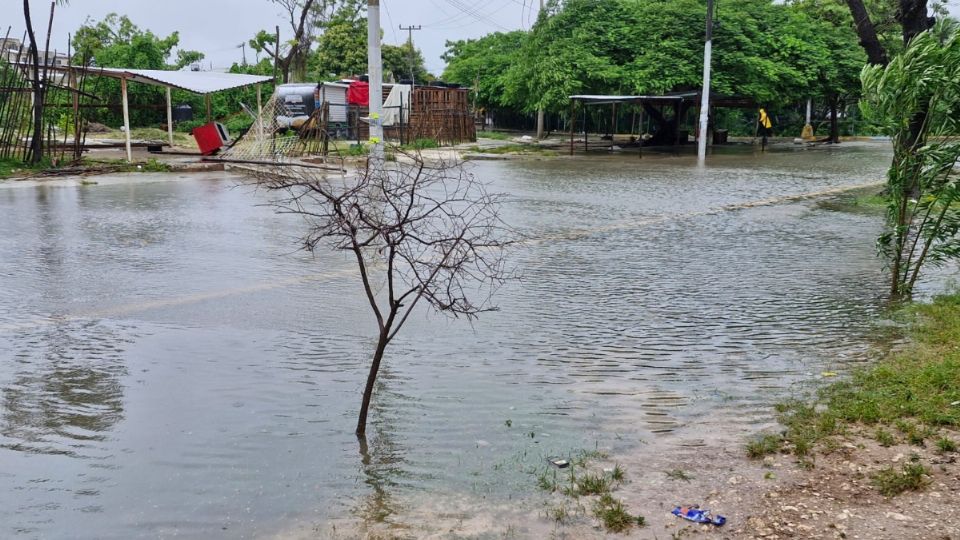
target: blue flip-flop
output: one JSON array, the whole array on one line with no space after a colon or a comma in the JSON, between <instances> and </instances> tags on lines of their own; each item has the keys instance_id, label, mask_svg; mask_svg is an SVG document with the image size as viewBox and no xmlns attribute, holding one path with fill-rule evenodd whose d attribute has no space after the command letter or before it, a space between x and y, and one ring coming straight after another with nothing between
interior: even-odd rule
<instances>
[{"instance_id":1,"label":"blue flip-flop","mask_svg":"<svg viewBox=\"0 0 960 540\"><path fill-rule=\"evenodd\" d=\"M702 510L697 506L686 506L682 507L676 507L672 512L672 514L692 522L704 524L711 524L717 526L721 526L725 524L726 518L720 515L712 516L710 510Z\"/></svg>"}]
</instances>

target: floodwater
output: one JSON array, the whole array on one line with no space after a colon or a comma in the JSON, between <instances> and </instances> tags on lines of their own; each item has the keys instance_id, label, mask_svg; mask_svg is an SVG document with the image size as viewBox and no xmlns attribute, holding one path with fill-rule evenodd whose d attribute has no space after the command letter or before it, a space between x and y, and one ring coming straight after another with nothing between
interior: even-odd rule
<instances>
[{"instance_id":1,"label":"floodwater","mask_svg":"<svg viewBox=\"0 0 960 540\"><path fill-rule=\"evenodd\" d=\"M0 538L269 538L300 528L317 532L346 517L404 523L410 510L426 500L480 500L489 505L536 506L535 470L546 456L602 447L614 453L658 452L744 434L770 423L769 403L802 390L824 370L839 370L867 358L872 331L884 312L884 280L873 247L881 216L833 211L813 202L779 198L882 180L891 153L880 143L814 150L789 149L760 155L748 149L717 156L702 171L687 157L597 156L575 160L478 162L472 170L510 198L505 218L532 239L511 255L523 278L498 292L499 310L472 324L423 312L412 319L389 351L371 417L369 445L362 453L352 433L372 344L373 324L351 265L341 254L297 252L302 222L264 207L269 195L241 186L230 173L187 176L171 181L147 175L83 186L0 184ZM736 209L755 200L772 204Z\"/></svg>"}]
</instances>

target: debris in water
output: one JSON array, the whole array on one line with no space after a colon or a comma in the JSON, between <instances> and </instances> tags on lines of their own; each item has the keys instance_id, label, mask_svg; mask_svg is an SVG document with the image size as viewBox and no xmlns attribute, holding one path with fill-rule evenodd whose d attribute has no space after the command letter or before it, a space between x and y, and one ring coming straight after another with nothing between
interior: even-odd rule
<instances>
[{"instance_id":1,"label":"debris in water","mask_svg":"<svg viewBox=\"0 0 960 540\"><path fill-rule=\"evenodd\" d=\"M569 465L569 461L558 457L547 457L547 461L553 465L558 468L567 468Z\"/></svg>"},{"instance_id":2,"label":"debris in water","mask_svg":"<svg viewBox=\"0 0 960 540\"><path fill-rule=\"evenodd\" d=\"M712 516L710 510L701 510L697 504L690 506L677 506L672 512L672 514L692 522L704 524L711 524L717 526L721 526L725 524L726 518L720 515Z\"/></svg>"}]
</instances>

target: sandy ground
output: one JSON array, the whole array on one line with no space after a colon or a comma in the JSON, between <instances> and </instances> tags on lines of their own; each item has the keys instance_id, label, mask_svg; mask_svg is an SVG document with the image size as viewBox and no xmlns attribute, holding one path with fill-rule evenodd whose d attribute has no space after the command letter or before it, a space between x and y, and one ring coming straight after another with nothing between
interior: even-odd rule
<instances>
[{"instance_id":1,"label":"sandy ground","mask_svg":"<svg viewBox=\"0 0 960 540\"><path fill-rule=\"evenodd\" d=\"M596 497L573 498L559 493L545 494L543 509L523 512L509 506L490 508L489 501L445 498L406 510L392 525L347 519L295 528L273 537L277 540L309 538L352 539L511 539L571 539L631 538L646 539L702 538L745 539L926 539L947 540L960 538L960 467L957 453L940 453L929 442L926 448L901 444L885 448L863 435L853 434L839 441L827 454L822 450L813 456L813 468L799 464L792 455L775 455L758 461L747 458L742 444L689 448L653 457L647 451L641 456L614 456L592 463L597 470L612 467L615 460L627 469L627 480L612 493L624 502L631 513L645 516L647 525L618 534L605 532L591 513ZM917 459L931 471L924 489L884 498L871 483L872 474L888 465L897 468L910 459ZM698 504L728 518L724 527L690 524L669 513L676 504ZM569 515L560 523L550 513L551 509L563 506ZM689 478L685 480L667 476L666 471L682 469Z\"/></svg>"}]
</instances>

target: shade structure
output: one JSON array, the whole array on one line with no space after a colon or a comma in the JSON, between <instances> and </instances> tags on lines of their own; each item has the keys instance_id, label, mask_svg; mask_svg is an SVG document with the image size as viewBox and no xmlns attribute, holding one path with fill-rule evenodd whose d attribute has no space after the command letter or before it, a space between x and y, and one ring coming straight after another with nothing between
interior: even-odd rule
<instances>
[{"instance_id":1,"label":"shade structure","mask_svg":"<svg viewBox=\"0 0 960 540\"><path fill-rule=\"evenodd\" d=\"M168 135L171 146L173 142L173 136L171 112L171 98L170 89L174 88L206 96L218 92L256 85L272 81L272 77L230 73L190 71L174 71L116 68L65 66L47 66L48 71L74 73L81 72L90 75L114 78L121 80L122 102L125 113L124 118L124 128L126 135L126 152L128 161L132 161L127 91L127 83L131 81L165 88L168 123ZM18 64L22 67L28 67L27 64ZM258 90L258 109L260 97ZM209 113L209 96L208 98L208 115Z\"/></svg>"},{"instance_id":2,"label":"shade structure","mask_svg":"<svg viewBox=\"0 0 960 540\"><path fill-rule=\"evenodd\" d=\"M109 68L87 68L88 74L127 79L134 82L179 89L203 95L244 87L271 81L272 77L243 74L211 72L174 71Z\"/></svg>"}]
</instances>

